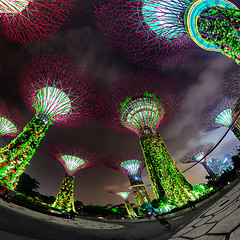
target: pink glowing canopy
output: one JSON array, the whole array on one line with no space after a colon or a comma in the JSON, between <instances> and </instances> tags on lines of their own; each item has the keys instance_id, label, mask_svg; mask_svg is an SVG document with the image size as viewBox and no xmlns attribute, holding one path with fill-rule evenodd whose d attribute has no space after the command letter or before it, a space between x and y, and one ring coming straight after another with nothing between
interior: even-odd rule
<instances>
[{"instance_id":1,"label":"pink glowing canopy","mask_svg":"<svg viewBox=\"0 0 240 240\"><path fill-rule=\"evenodd\" d=\"M19 113L14 109L6 105L5 103L1 102L0 103L0 136L12 136L14 137L20 132L23 125L23 119Z\"/></svg>"},{"instance_id":2,"label":"pink glowing canopy","mask_svg":"<svg viewBox=\"0 0 240 240\"><path fill-rule=\"evenodd\" d=\"M94 84L91 83L89 74L73 63L68 59L53 55L48 55L35 58L25 65L19 77L20 92L25 102L30 108L34 107L36 114L44 117L48 121L54 121L54 123L59 123L68 126L76 125L85 123L91 119L91 117L95 110L92 100L95 96Z\"/></svg>"},{"instance_id":3,"label":"pink glowing canopy","mask_svg":"<svg viewBox=\"0 0 240 240\"><path fill-rule=\"evenodd\" d=\"M48 147L47 150L49 154L63 165L68 175L74 176L77 171L81 169L93 167L98 166L102 164L102 160L101 159L97 154L93 153L86 149L81 147L75 146L69 146L61 144L56 144Z\"/></svg>"},{"instance_id":4,"label":"pink glowing canopy","mask_svg":"<svg viewBox=\"0 0 240 240\"><path fill-rule=\"evenodd\" d=\"M72 6L72 0L17 0L2 0L0 3L0 34L1 34L8 39L23 44L27 44L34 43L43 39L49 36L58 29L61 25L67 18L69 11Z\"/></svg>"},{"instance_id":5,"label":"pink glowing canopy","mask_svg":"<svg viewBox=\"0 0 240 240\"><path fill-rule=\"evenodd\" d=\"M180 104L180 100L179 96L176 92L176 83L172 82L162 74L156 75L146 72L139 72L126 75L117 82L113 83L111 88L103 95L102 102L102 111L106 113L103 119L108 125L123 132L130 130L140 135L145 131L157 131L159 127L167 124L174 116L178 110Z\"/></svg>"}]
</instances>

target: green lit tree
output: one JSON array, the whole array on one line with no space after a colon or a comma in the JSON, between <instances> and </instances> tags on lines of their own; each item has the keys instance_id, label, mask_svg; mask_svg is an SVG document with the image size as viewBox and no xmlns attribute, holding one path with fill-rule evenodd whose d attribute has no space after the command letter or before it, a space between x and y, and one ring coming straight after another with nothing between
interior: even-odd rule
<instances>
[{"instance_id":1,"label":"green lit tree","mask_svg":"<svg viewBox=\"0 0 240 240\"><path fill-rule=\"evenodd\" d=\"M159 126L163 126L170 121L177 111L180 100L175 91L170 86L169 81L159 80L163 77L146 73L140 73L138 74L131 74L123 78L117 83L115 83L110 91L103 96L103 103L106 111L105 120L108 125L123 132L131 131L138 135L149 175L156 198L161 198L165 195L172 201L176 202L180 206L184 204L195 197L192 193L192 187L176 165L165 145L158 130Z\"/></svg>"},{"instance_id":2,"label":"green lit tree","mask_svg":"<svg viewBox=\"0 0 240 240\"><path fill-rule=\"evenodd\" d=\"M127 150L125 151L120 151L113 154L111 154L107 157L105 162L106 166L107 166L114 169L119 170L126 174L128 176L133 194L135 200L139 215L143 215L142 211L141 210L141 206L142 204L150 202L151 200L147 192L141 176L143 169L146 167L144 159L142 153L132 150Z\"/></svg>"},{"instance_id":3,"label":"green lit tree","mask_svg":"<svg viewBox=\"0 0 240 240\"><path fill-rule=\"evenodd\" d=\"M128 197L132 194L131 192L115 191L108 191L108 192L116 195L120 197L124 200L125 206L129 217L132 218L136 218L137 216L132 207L128 199Z\"/></svg>"},{"instance_id":4,"label":"green lit tree","mask_svg":"<svg viewBox=\"0 0 240 240\"><path fill-rule=\"evenodd\" d=\"M100 158L95 154L89 152L86 149L74 146L58 145L53 145L48 148L49 154L63 165L66 171L66 174L61 186L61 188L52 207L59 209L64 209L68 211L72 210L75 211L73 191L74 191L74 182L75 174L78 170L92 167L96 166L100 164Z\"/></svg>"},{"instance_id":5,"label":"green lit tree","mask_svg":"<svg viewBox=\"0 0 240 240\"><path fill-rule=\"evenodd\" d=\"M228 127L228 128L233 124L231 128L232 131L235 136L240 140L240 129L238 125L238 122L233 123L238 115L239 115L239 100L238 102L236 98L221 98L217 100L214 103L208 107L202 115L200 121L200 129L204 130L205 131L210 131L217 128L222 127Z\"/></svg>"},{"instance_id":6,"label":"green lit tree","mask_svg":"<svg viewBox=\"0 0 240 240\"><path fill-rule=\"evenodd\" d=\"M207 153L211 150L214 145L212 143L208 143L206 144L202 144L198 146L194 149L185 155L181 160L181 162L185 164L195 162L200 162L200 163L204 168L211 178L213 180L217 180L218 177L217 176L213 171L207 164L206 157Z\"/></svg>"},{"instance_id":7,"label":"green lit tree","mask_svg":"<svg viewBox=\"0 0 240 240\"><path fill-rule=\"evenodd\" d=\"M48 55L35 58L24 66L22 71L19 77L20 91L25 102L32 110L34 109L35 115L31 121L26 125L21 133L5 147L0 150L0 161L1 165L0 172L0 185L9 190L14 190L16 186L20 176L24 171L27 164L30 164L30 161L44 136L50 125L57 124L67 127L78 126L82 123L86 123L89 119L93 110L90 106L90 101L92 97L90 89L92 88L89 79L89 75L83 71L69 60L61 57Z\"/></svg>"},{"instance_id":8,"label":"green lit tree","mask_svg":"<svg viewBox=\"0 0 240 240\"><path fill-rule=\"evenodd\" d=\"M21 130L23 122L23 120L20 114L14 109L8 106L3 102L0 102L0 137L5 136L9 136L16 137L17 135ZM0 163L1 165L1 160Z\"/></svg>"},{"instance_id":9,"label":"green lit tree","mask_svg":"<svg viewBox=\"0 0 240 240\"><path fill-rule=\"evenodd\" d=\"M197 52L201 55L201 49L215 52L219 52L235 60L237 64L240 64L240 33L240 20L239 0L237 6L229 0L136 0L132 1L124 0L105 0L101 7L96 12L99 25L106 37L120 53L126 56L130 61L134 62L143 67L152 67L152 65L158 68L165 65L170 60L172 65L181 65L183 60L179 58L176 63L175 56L182 53L184 59L192 52ZM185 53L189 49L189 53Z\"/></svg>"}]
</instances>

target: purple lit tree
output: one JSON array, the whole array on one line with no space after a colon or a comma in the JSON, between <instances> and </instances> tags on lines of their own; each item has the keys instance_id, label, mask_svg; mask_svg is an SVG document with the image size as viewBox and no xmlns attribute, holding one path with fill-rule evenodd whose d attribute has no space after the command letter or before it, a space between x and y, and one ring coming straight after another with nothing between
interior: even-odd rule
<instances>
[{"instance_id":1,"label":"purple lit tree","mask_svg":"<svg viewBox=\"0 0 240 240\"><path fill-rule=\"evenodd\" d=\"M134 1L120 0L106 0L104 4L96 10L96 15L98 19L98 23L105 36L115 49L116 49L130 61L135 63L143 67L151 69L158 69L163 70L178 67L197 58L201 54L200 51L196 52L193 50L197 49L192 45L191 47L193 51L187 53L182 50L182 52L176 51L176 49L183 49L183 45L186 50L191 45L191 41L185 36L185 42L180 44L176 39L175 42L175 48L171 49L167 40L150 28L145 20L142 9L144 4L148 4L148 1L138 0Z\"/></svg>"},{"instance_id":2,"label":"purple lit tree","mask_svg":"<svg viewBox=\"0 0 240 240\"><path fill-rule=\"evenodd\" d=\"M240 71L239 66L238 66L235 64L231 64L226 70L224 73L224 79L222 82L222 89L221 89L225 97L232 98L239 98L240 92L240 80L239 82Z\"/></svg>"},{"instance_id":3,"label":"purple lit tree","mask_svg":"<svg viewBox=\"0 0 240 240\"><path fill-rule=\"evenodd\" d=\"M0 3L0 33L5 37L19 43L24 44L34 43L41 40L55 32L66 19L70 9L72 6L72 0L9 0L2 0Z\"/></svg>"},{"instance_id":4,"label":"purple lit tree","mask_svg":"<svg viewBox=\"0 0 240 240\"><path fill-rule=\"evenodd\" d=\"M150 202L151 200L149 196L143 183L141 175L144 168L146 167L145 162L143 155L136 151L130 150L126 150L128 151L120 151L115 153L108 156L105 162L105 165L111 168L122 171L124 173L128 176L135 200L137 208L138 208L139 215L142 215L141 206L142 204Z\"/></svg>"},{"instance_id":5,"label":"purple lit tree","mask_svg":"<svg viewBox=\"0 0 240 240\"><path fill-rule=\"evenodd\" d=\"M216 175L212 170L207 164L206 159L206 154L212 149L213 145L214 144L210 143L208 144L204 144L200 145L185 155L181 160L182 163L189 163L196 162L200 162L201 164L205 169L209 175L213 180L217 180L217 176Z\"/></svg>"},{"instance_id":6,"label":"purple lit tree","mask_svg":"<svg viewBox=\"0 0 240 240\"><path fill-rule=\"evenodd\" d=\"M85 123L90 119L94 109L91 105L93 95L93 87L89 79L89 75L73 64L70 60L55 56L42 56L34 59L25 65L19 77L19 83L21 87L20 92L26 104L35 112L35 116L17 137L8 145L0 150L0 157L4 166L0 170L0 184L9 189L15 189L17 183L20 176L24 171L26 166L30 161L50 125L55 124L65 127L79 126Z\"/></svg>"},{"instance_id":7,"label":"purple lit tree","mask_svg":"<svg viewBox=\"0 0 240 240\"><path fill-rule=\"evenodd\" d=\"M8 106L5 103L1 102L0 103L0 137L3 136L9 136L16 137L17 135L21 130L23 124L23 120L20 114L14 109Z\"/></svg>"},{"instance_id":8,"label":"purple lit tree","mask_svg":"<svg viewBox=\"0 0 240 240\"><path fill-rule=\"evenodd\" d=\"M73 189L74 191L74 182L75 174L78 170L98 166L101 162L98 156L83 148L74 146L59 145L55 145L48 148L49 154L63 165L66 171L66 175L64 179L60 190L52 207L59 209L64 209L68 211L72 210L75 211L74 202Z\"/></svg>"},{"instance_id":9,"label":"purple lit tree","mask_svg":"<svg viewBox=\"0 0 240 240\"><path fill-rule=\"evenodd\" d=\"M235 121L236 120L235 125L240 129L240 120L239 116L240 112L239 100L240 92L240 83L239 79L240 73L239 67L236 65L232 65L225 71L224 76L224 80L222 83L222 91L225 96L229 98L234 98L239 99L233 108L233 121ZM238 118L237 121L236 118L237 118Z\"/></svg>"},{"instance_id":10,"label":"purple lit tree","mask_svg":"<svg viewBox=\"0 0 240 240\"><path fill-rule=\"evenodd\" d=\"M189 49L193 51L199 49L197 46L205 50L212 51L221 52L227 56L233 58L239 65L240 61L239 40L239 33L240 29L239 22L239 17L240 11L234 4L227 0L136 0L132 1L124 0L106 0L102 6L95 12L98 19L99 25L107 38L121 53L127 56L129 60L135 62L144 67L148 67L154 64L164 64L165 57L171 56L178 56L179 53L184 52Z\"/></svg>"},{"instance_id":11,"label":"purple lit tree","mask_svg":"<svg viewBox=\"0 0 240 240\"><path fill-rule=\"evenodd\" d=\"M234 106L232 112L232 117L234 122L236 118L236 120L235 125L238 130L239 130L238 133L238 139L240 139L240 116L239 118L240 114L240 98L239 98Z\"/></svg>"},{"instance_id":12,"label":"purple lit tree","mask_svg":"<svg viewBox=\"0 0 240 240\"><path fill-rule=\"evenodd\" d=\"M215 101L215 103L207 108L203 114L200 121L200 129L204 130L205 131L210 131L217 128L224 126L225 127L229 127L232 125L233 121L233 108L237 101L237 99L223 98L220 99ZM231 129L235 136L239 139L240 139L240 129L234 124Z\"/></svg>"},{"instance_id":13,"label":"purple lit tree","mask_svg":"<svg viewBox=\"0 0 240 240\"><path fill-rule=\"evenodd\" d=\"M133 132L137 134L139 138L145 161L152 185L154 193L157 199L162 198L166 196L180 206L184 204L190 199L195 199L191 192L192 187L178 168L169 153L158 131L158 128L168 123L173 117L177 111L180 100L173 88L171 88L168 81L161 81L159 76L142 72L138 74L130 74L124 77L117 83L113 84L113 86L103 97L102 103L105 108L104 112L106 121L108 125L123 132Z\"/></svg>"},{"instance_id":14,"label":"purple lit tree","mask_svg":"<svg viewBox=\"0 0 240 240\"><path fill-rule=\"evenodd\" d=\"M128 197L132 194L131 192L115 191L108 191L108 192L116 195L122 198L124 201L127 212L130 218L136 218L137 216L132 207L130 203L129 202Z\"/></svg>"}]
</instances>

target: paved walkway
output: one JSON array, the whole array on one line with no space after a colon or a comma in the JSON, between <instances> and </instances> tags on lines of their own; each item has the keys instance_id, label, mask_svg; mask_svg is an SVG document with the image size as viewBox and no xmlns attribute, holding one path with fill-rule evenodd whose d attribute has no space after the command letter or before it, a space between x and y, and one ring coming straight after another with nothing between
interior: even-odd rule
<instances>
[{"instance_id":1,"label":"paved walkway","mask_svg":"<svg viewBox=\"0 0 240 240\"><path fill-rule=\"evenodd\" d=\"M68 229L80 229L85 230L90 233L96 233L96 236L101 236L101 239L122 239L130 239L125 236L125 232L128 232L127 236L131 233L135 238L128 236L132 239L141 239L161 240L159 239L182 240L186 239L193 240L240 240L240 181L237 183L230 191L224 190L226 194L220 197L218 193L210 198L220 198L213 204L210 203L211 201L206 200L207 202L198 204L196 210L185 209L180 212L171 214L167 216L167 217L174 227L172 231L167 230L151 219L152 223L145 219L137 220L117 221L91 220L77 217L74 221L72 220L48 215L33 211L24 207L22 207L12 203L7 203L0 199L0 205L7 209L9 209L22 215L23 216L29 216L47 223L48 222L52 223L65 227L72 227ZM0 240L11 240L15 239L22 240L31 240L34 238L22 237L18 234L15 234L0 230ZM143 233L151 231L152 237L147 238L147 235ZM195 212L196 217L187 217L187 214L194 215ZM184 221L188 223L190 218L192 222L185 226ZM206 208L208 201L211 207ZM138 235L135 231L139 231ZM204 207L203 211L200 210Z\"/></svg>"},{"instance_id":2,"label":"paved walkway","mask_svg":"<svg viewBox=\"0 0 240 240\"><path fill-rule=\"evenodd\" d=\"M205 211L194 219L191 223L186 226L171 238L171 240L184 240L188 239L195 240L239 240L240 238L240 184L239 182L238 184L212 206Z\"/></svg>"},{"instance_id":3,"label":"paved walkway","mask_svg":"<svg viewBox=\"0 0 240 240\"><path fill-rule=\"evenodd\" d=\"M72 220L59 217L52 216L40 213L12 203L8 203L2 200L0 200L0 204L6 208L10 209L17 212L21 214L24 214L41 220L68 226L75 227L79 227L87 229L118 229L123 227L122 225L107 223L100 221L95 221L87 220L80 218L75 218L75 220Z\"/></svg>"}]
</instances>

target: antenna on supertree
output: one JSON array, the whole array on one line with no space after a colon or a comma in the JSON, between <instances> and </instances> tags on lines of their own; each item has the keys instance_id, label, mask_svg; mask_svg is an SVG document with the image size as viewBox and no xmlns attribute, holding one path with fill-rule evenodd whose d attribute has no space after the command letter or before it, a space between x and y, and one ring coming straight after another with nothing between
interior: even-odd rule
<instances>
[{"instance_id":1,"label":"antenna on supertree","mask_svg":"<svg viewBox=\"0 0 240 240\"><path fill-rule=\"evenodd\" d=\"M130 218L136 218L137 216L130 203L129 202L128 197L132 194L133 194L132 192L124 191L108 191L109 193L114 194L122 198L124 201L127 212Z\"/></svg>"},{"instance_id":2,"label":"antenna on supertree","mask_svg":"<svg viewBox=\"0 0 240 240\"><path fill-rule=\"evenodd\" d=\"M182 205L190 199L195 199L191 192L192 187L178 168L169 153L157 129L163 126L169 122L177 112L180 103L180 99L174 90L167 81L161 81L159 76L142 72L137 74L131 74L122 78L118 83L113 84L113 87L103 97L102 104L107 108L104 112L107 124L124 132L133 132L137 134L139 138L145 161L152 185L154 193L157 199L161 198L165 195L172 201L176 201L177 205Z\"/></svg>"},{"instance_id":3,"label":"antenna on supertree","mask_svg":"<svg viewBox=\"0 0 240 240\"><path fill-rule=\"evenodd\" d=\"M206 143L208 144L204 144L200 145L191 151L186 154L180 161L185 164L195 162L200 162L201 164L205 169L209 175L213 180L217 180L218 177L217 176L207 164L206 159L206 157L205 157L209 150L210 151L214 145L213 143Z\"/></svg>"},{"instance_id":4,"label":"antenna on supertree","mask_svg":"<svg viewBox=\"0 0 240 240\"><path fill-rule=\"evenodd\" d=\"M59 209L64 209L68 211L72 210L75 211L74 202L73 189L74 191L74 180L75 174L78 170L92 167L99 166L101 163L99 156L83 148L75 146L57 145L51 145L47 150L50 155L58 161L64 166L66 172L66 176L63 180L61 188L52 207Z\"/></svg>"},{"instance_id":5,"label":"antenna on supertree","mask_svg":"<svg viewBox=\"0 0 240 240\"><path fill-rule=\"evenodd\" d=\"M160 0L137 0L133 1L123 0L107 0L97 12L97 16L99 20L99 24L107 37L118 46L122 51L131 56L130 59L138 58L134 61L143 61L148 62L152 52L157 48L160 56L183 52L189 48L196 49L198 45L202 49L209 51L221 52L227 56L234 59L240 65L239 34L240 29L239 22L239 9L234 4L227 0ZM142 56L140 54L145 52L149 53Z\"/></svg>"},{"instance_id":6,"label":"antenna on supertree","mask_svg":"<svg viewBox=\"0 0 240 240\"><path fill-rule=\"evenodd\" d=\"M233 118L233 108L237 101L237 99L226 98L223 98L216 100L214 104L209 106L205 111L202 116L200 120L200 129L206 131L210 131L217 128L224 126L229 128L232 124L234 119ZM231 129L235 136L240 140L240 129L236 126L236 122L232 127ZM238 108L238 112L239 114L239 110Z\"/></svg>"},{"instance_id":7,"label":"antenna on supertree","mask_svg":"<svg viewBox=\"0 0 240 240\"><path fill-rule=\"evenodd\" d=\"M46 0L4 0L0 2L0 33L5 37L13 41L23 44L35 43L36 42L42 40L46 37L50 36L54 32L58 30L62 23L66 20L70 10L72 6L72 0L56 0L52 1Z\"/></svg>"},{"instance_id":8,"label":"antenna on supertree","mask_svg":"<svg viewBox=\"0 0 240 240\"><path fill-rule=\"evenodd\" d=\"M65 127L69 127L78 126L89 121L94 111L91 101L93 97L93 87L89 79L89 75L80 68L76 66L68 59L61 57L51 55L38 57L34 59L25 65L19 77L20 91L25 103L35 112L35 116L17 137L8 145L0 150L0 156L6 166L0 169L0 184L6 188L11 190L15 189L17 183L20 176L24 171L26 166L30 161L50 125L55 124Z\"/></svg>"},{"instance_id":9,"label":"antenna on supertree","mask_svg":"<svg viewBox=\"0 0 240 240\"><path fill-rule=\"evenodd\" d=\"M141 175L144 168L146 167L144 158L143 157L142 153L139 152L134 150L128 150L124 151L120 151L113 154L111 154L106 158L105 165L111 168L122 171L124 173L128 176L135 200L137 208L138 208L139 215L142 215L141 206L142 204L150 202L151 200L147 192L144 184L143 183Z\"/></svg>"},{"instance_id":10,"label":"antenna on supertree","mask_svg":"<svg viewBox=\"0 0 240 240\"><path fill-rule=\"evenodd\" d=\"M21 116L15 109L11 107L6 105L4 102L0 102L0 137L5 136L9 136L16 137L19 132L20 132L23 126L23 120Z\"/></svg>"},{"instance_id":11,"label":"antenna on supertree","mask_svg":"<svg viewBox=\"0 0 240 240\"><path fill-rule=\"evenodd\" d=\"M148 1L138 0L134 1L120 0L106 0L104 4L95 10L95 14L98 19L98 23L104 35L111 44L117 50L130 61L135 63L142 67L151 69L152 70L167 70L181 66L189 62L201 55L201 51L195 51L196 47L192 46L192 51L186 54L183 50L181 53L175 51L170 48L168 42L163 38L150 29L143 16L142 8ZM191 44L191 42L186 36L184 44L185 48ZM175 42L175 48L179 49L179 42ZM182 43L180 47L184 47Z\"/></svg>"}]
</instances>

